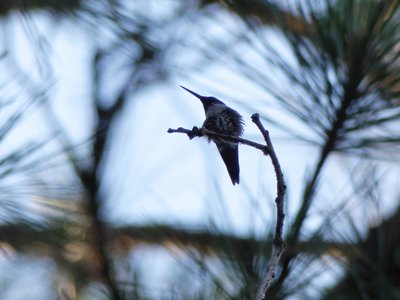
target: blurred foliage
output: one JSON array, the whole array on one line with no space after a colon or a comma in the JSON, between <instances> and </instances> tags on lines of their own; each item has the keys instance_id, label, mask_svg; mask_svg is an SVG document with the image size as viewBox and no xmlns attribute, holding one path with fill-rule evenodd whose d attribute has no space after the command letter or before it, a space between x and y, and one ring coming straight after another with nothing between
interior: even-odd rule
<instances>
[{"instance_id":1,"label":"blurred foliage","mask_svg":"<svg viewBox=\"0 0 400 300\"><path fill-rule=\"evenodd\" d=\"M398 299L400 296L400 289L398 285L400 277L400 262L399 258L400 248L400 231L398 226L400 218L399 210L394 215L385 220L378 226L371 228L366 239L361 239L357 241L358 248L354 247L354 253L348 263L348 273L332 288L327 290L321 299L358 299L363 297L367 299Z\"/></svg>"},{"instance_id":2,"label":"blurred foliage","mask_svg":"<svg viewBox=\"0 0 400 300\"><path fill-rule=\"evenodd\" d=\"M267 95L271 96L283 112L302 125L290 127L278 117L268 116L267 120L318 150L318 157L303 183L299 209L286 225L288 248L267 299L399 299L400 257L399 211L374 224L355 218L370 205L379 214L385 179L370 164L380 165L382 158L397 163L400 141L399 122L400 52L400 10L398 1L353 0L293 1L286 5L273 1L166 1L161 9L158 1L1 1L0 12L5 22L8 15L17 13L27 22L39 11L73 20L92 35L91 64L91 103L95 118L89 144L89 157L79 157L61 124L48 110L47 121L60 132L58 136L10 147L6 142L9 137L18 134L16 127L48 100L49 77L38 78L45 84L39 84L28 76L15 77L15 73L6 74L0 85L2 117L0 125L0 142L5 146L0 154L1 202L0 247L4 258L18 266L18 256L31 260L50 259L53 263L49 299L252 299L263 275L271 250L273 225L265 223L266 231L241 237L212 225L196 228L158 224L120 226L107 222L103 216L104 197L101 191L105 181L104 167L108 159L107 152L113 142L111 133L125 108L149 85L159 82L167 82L174 73L199 74L206 64L221 63L237 72ZM321 181L327 180L328 159L338 154L361 161L350 176L355 182L349 182L349 194L338 200L321 192ZM316 202L326 198L335 204L319 214L323 222L316 228L309 228L306 223ZM226 28L225 35L215 35L202 25L221 16L232 21L235 31L223 22L217 22L220 28ZM0 298L8 299L18 287L18 279L4 277L0 283ZM175 261L162 271L168 274L157 281L157 256ZM201 29L206 39L201 41L189 35L192 28ZM66 166L73 172L71 178L53 178ZM288 52L281 51L271 42L271 34L278 38ZM0 58L0 64L10 63L11 46ZM193 59L180 58L181 51L190 51ZM45 56L42 48L34 45L34 53ZM251 103L243 104L254 110ZM39 37L32 29L32 37Z\"/></svg>"},{"instance_id":3,"label":"blurred foliage","mask_svg":"<svg viewBox=\"0 0 400 300\"><path fill-rule=\"evenodd\" d=\"M10 13L14 11L25 11L29 13L38 10L45 10L54 13L71 13L82 8L82 1L78 0L11 0L7 1L0 1L0 15L5 15Z\"/></svg>"}]
</instances>

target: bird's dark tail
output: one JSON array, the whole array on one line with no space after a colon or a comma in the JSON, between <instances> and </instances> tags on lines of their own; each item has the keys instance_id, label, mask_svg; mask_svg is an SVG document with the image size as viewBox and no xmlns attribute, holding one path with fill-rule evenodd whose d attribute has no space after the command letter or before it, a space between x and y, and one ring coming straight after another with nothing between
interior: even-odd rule
<instances>
[{"instance_id":1,"label":"bird's dark tail","mask_svg":"<svg viewBox=\"0 0 400 300\"><path fill-rule=\"evenodd\" d=\"M238 184L239 184L239 163L238 150L238 146L236 145L228 144L223 144L221 145L217 145L218 149L223 160L227 168L229 174L232 181L233 185Z\"/></svg>"}]
</instances>

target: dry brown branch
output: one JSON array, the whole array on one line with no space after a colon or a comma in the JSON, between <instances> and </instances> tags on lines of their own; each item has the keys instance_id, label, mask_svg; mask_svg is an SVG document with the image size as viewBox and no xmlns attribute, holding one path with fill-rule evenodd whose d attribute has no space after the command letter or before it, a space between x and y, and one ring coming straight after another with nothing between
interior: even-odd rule
<instances>
[{"instance_id":1,"label":"dry brown branch","mask_svg":"<svg viewBox=\"0 0 400 300\"><path fill-rule=\"evenodd\" d=\"M266 299L266 293L274 278L280 259L287 248L282 238L283 228L283 224L285 215L283 206L286 187L284 181L283 174L276 154L268 132L263 126L259 118L259 114L252 114L252 120L261 132L269 149L269 155L275 171L277 184L277 195L275 201L277 209L277 216L273 247L272 254L267 266L267 271L265 276L258 289L256 296L256 300L262 300Z\"/></svg>"},{"instance_id":2,"label":"dry brown branch","mask_svg":"<svg viewBox=\"0 0 400 300\"><path fill-rule=\"evenodd\" d=\"M177 129L168 129L168 133L182 133L187 134L189 138L200 137L205 135L209 137L219 138L228 142L239 143L253 147L262 151L265 155L269 155L276 175L277 187L277 195L275 201L277 209L277 217L273 245L272 254L266 268L266 273L258 288L255 300L264 300L267 292L274 278L280 259L286 250L286 246L282 238L284 219L284 198L286 187L284 181L283 175L278 158L273 147L268 130L265 129L260 120L258 114L253 114L252 119L262 134L266 143L266 146L261 144L245 139L222 134L211 131L204 128L198 129L200 128L195 127L191 130L180 127Z\"/></svg>"},{"instance_id":3,"label":"dry brown branch","mask_svg":"<svg viewBox=\"0 0 400 300\"><path fill-rule=\"evenodd\" d=\"M205 135L211 137L220 138L228 142L238 143L250 146L259 150L263 152L265 156L269 154L269 150L268 146L263 145L249 140L237 137L227 135L208 130L208 129L204 128L198 129L200 128L195 127L191 130L180 127L176 129L173 129L169 128L167 132L170 133L183 133L188 135L189 139L193 139L195 137L201 137Z\"/></svg>"}]
</instances>

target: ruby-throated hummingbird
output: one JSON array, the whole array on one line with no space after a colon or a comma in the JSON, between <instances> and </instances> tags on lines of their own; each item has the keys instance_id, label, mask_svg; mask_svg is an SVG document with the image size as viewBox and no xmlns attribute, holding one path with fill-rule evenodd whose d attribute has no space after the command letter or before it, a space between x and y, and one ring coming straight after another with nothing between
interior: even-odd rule
<instances>
[{"instance_id":1,"label":"ruby-throated hummingbird","mask_svg":"<svg viewBox=\"0 0 400 300\"><path fill-rule=\"evenodd\" d=\"M181 87L199 99L202 103L206 114L206 118L203 124L204 128L217 133L238 137L242 136L244 123L241 115L236 111L226 105L221 101L214 97L210 97L202 96L182 86ZM237 143L229 142L223 140L219 138L209 138L209 141L214 141L226 166L233 184L239 183L239 168L238 145Z\"/></svg>"}]
</instances>

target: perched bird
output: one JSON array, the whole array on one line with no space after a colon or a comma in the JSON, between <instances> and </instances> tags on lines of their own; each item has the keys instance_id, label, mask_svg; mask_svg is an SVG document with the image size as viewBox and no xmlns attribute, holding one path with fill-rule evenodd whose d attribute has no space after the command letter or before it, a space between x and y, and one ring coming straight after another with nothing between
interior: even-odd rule
<instances>
[{"instance_id":1,"label":"perched bird","mask_svg":"<svg viewBox=\"0 0 400 300\"><path fill-rule=\"evenodd\" d=\"M202 96L182 86L181 87L196 97L202 102L205 112L206 118L203 124L203 128L222 134L238 137L242 136L244 123L241 115L236 111L226 105L221 101L214 97L210 97ZM239 183L239 168L238 143L228 142L220 138L209 138L209 141L213 141L216 145L225 164L233 184Z\"/></svg>"}]
</instances>

